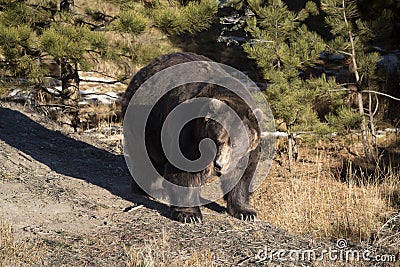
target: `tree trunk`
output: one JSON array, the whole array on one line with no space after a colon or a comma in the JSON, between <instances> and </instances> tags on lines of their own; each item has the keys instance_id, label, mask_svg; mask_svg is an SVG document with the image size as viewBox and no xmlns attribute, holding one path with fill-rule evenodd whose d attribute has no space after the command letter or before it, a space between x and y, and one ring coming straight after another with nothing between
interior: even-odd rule
<instances>
[{"instance_id":1,"label":"tree trunk","mask_svg":"<svg viewBox=\"0 0 400 267\"><path fill-rule=\"evenodd\" d=\"M76 131L79 124L79 100L80 96L79 91L79 79L77 63L72 65L66 58L62 58L60 63L61 71L62 95L62 101L66 108L65 112L68 117L69 123L74 129ZM74 0L60 0L60 11L73 13L74 9Z\"/></svg>"},{"instance_id":2,"label":"tree trunk","mask_svg":"<svg viewBox=\"0 0 400 267\"><path fill-rule=\"evenodd\" d=\"M294 172L295 168L295 161L297 160L298 154L298 150L295 137L294 134L288 134L288 149L289 167L289 172L292 173Z\"/></svg>"},{"instance_id":3,"label":"tree trunk","mask_svg":"<svg viewBox=\"0 0 400 267\"><path fill-rule=\"evenodd\" d=\"M363 101L362 94L361 92L357 92L358 102L359 113L362 118L360 130L361 130L362 144L363 144L364 152L365 156L371 161L373 160L373 158L370 146L368 139L366 127L366 121L364 111L364 105Z\"/></svg>"},{"instance_id":4,"label":"tree trunk","mask_svg":"<svg viewBox=\"0 0 400 267\"><path fill-rule=\"evenodd\" d=\"M372 137L372 145L374 152L375 157L377 156L378 152L377 144L377 140L375 128L374 119L376 111L378 108L378 101L376 101L376 110L374 111L372 106L373 104L372 97L372 93L368 93L369 99L369 124ZM376 98L377 100L377 97Z\"/></svg>"},{"instance_id":5,"label":"tree trunk","mask_svg":"<svg viewBox=\"0 0 400 267\"><path fill-rule=\"evenodd\" d=\"M68 116L69 123L73 127L76 132L79 125L79 101L80 97L79 90L79 77L77 67L77 65L73 66L66 59L62 59L60 63L61 67L61 78L60 78L62 85L62 89L61 93L62 99L62 104L65 105L66 110L65 111L66 116Z\"/></svg>"},{"instance_id":6,"label":"tree trunk","mask_svg":"<svg viewBox=\"0 0 400 267\"><path fill-rule=\"evenodd\" d=\"M364 105L361 91L359 87L361 83L361 80L358 71L356 56L356 51L355 47L354 40L351 28L347 19L346 8L345 0L342 1L343 11L343 17L346 25L348 29L348 35L351 46L351 51L350 55L351 59L350 67L352 67L358 87L357 93L359 113L361 115L362 119L360 130L361 130L362 142L364 150L364 153L368 160L372 161L373 157L368 139L366 127L366 120L364 110Z\"/></svg>"}]
</instances>

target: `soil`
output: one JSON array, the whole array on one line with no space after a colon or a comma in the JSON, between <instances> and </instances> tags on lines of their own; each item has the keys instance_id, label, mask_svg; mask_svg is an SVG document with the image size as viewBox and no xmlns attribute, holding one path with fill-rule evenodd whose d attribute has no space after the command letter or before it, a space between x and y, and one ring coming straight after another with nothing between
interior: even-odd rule
<instances>
[{"instance_id":1,"label":"soil","mask_svg":"<svg viewBox=\"0 0 400 267\"><path fill-rule=\"evenodd\" d=\"M170 266L181 266L179 262L195 254L209 252L215 266L251 266L260 264L275 266L276 262L257 263L256 253L267 246L271 249L304 249L332 247L333 243L319 241L303 236L293 236L263 221L245 222L234 219L227 215L222 204L214 203L202 208L204 219L202 224L190 225L181 224L168 218L168 207L156 201L131 192L131 177L127 169L123 155L114 151L120 151L118 142L102 140L92 133L75 132L68 126L63 127L44 117L17 104L0 103L0 215L13 226L15 237L43 246L44 252L43 259L40 265L53 266L127 266L129 248L139 251L150 245L153 250L152 255L157 260L171 262ZM283 265L310 265L310 262L288 262Z\"/></svg>"}]
</instances>

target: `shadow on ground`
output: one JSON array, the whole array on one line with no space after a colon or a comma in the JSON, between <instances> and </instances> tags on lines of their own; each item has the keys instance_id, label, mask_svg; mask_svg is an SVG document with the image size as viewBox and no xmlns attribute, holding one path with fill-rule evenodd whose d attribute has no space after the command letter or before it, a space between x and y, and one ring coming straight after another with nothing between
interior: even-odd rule
<instances>
[{"instance_id":1,"label":"shadow on ground","mask_svg":"<svg viewBox=\"0 0 400 267\"><path fill-rule=\"evenodd\" d=\"M0 107L0 140L30 156L37 161L46 165L54 171L60 174L83 180L108 190L113 194L139 205L141 204L150 209L156 210L163 216L168 217L169 210L168 206L153 200L145 196L132 193L131 189L132 179L127 168L123 155L116 155L105 150L67 136L59 131L52 131L39 124L20 112L10 109ZM218 212L223 212L224 208L215 203L210 203L207 207Z\"/></svg>"},{"instance_id":2,"label":"shadow on ground","mask_svg":"<svg viewBox=\"0 0 400 267\"><path fill-rule=\"evenodd\" d=\"M30 156L37 161L46 165L54 171L60 174L83 180L108 190L113 194L135 203L143 205L151 209L156 210L163 216L167 216L168 212L168 207L149 198L131 193L131 183L132 179L125 164L124 156L113 154L103 149L98 148L87 143L70 138L59 131L52 131L39 124L20 112L5 108L0 108L0 140Z\"/></svg>"}]
</instances>

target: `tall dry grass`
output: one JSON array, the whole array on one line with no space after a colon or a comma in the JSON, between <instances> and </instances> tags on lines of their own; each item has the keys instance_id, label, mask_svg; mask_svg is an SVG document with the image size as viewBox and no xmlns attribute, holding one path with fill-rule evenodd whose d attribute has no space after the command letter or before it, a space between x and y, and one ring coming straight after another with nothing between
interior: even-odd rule
<instances>
[{"instance_id":1,"label":"tall dry grass","mask_svg":"<svg viewBox=\"0 0 400 267\"><path fill-rule=\"evenodd\" d=\"M42 263L42 257L43 253L42 249L40 245L34 242L26 242L26 240L20 240L16 239L11 226L8 222L0 217L0 266L40 266Z\"/></svg>"},{"instance_id":2,"label":"tall dry grass","mask_svg":"<svg viewBox=\"0 0 400 267\"><path fill-rule=\"evenodd\" d=\"M399 208L400 185L399 174L390 166L384 169L377 169L373 175L355 171L357 167L350 164L343 166L340 156L328 151L303 148L294 172L290 174L286 167L287 163L283 162L282 166L275 164L260 189L255 192L252 200L253 204L258 210L260 218L294 233L303 234L310 234L317 237L334 239L345 238L356 243L372 241L378 234L382 226ZM340 173L345 173L346 177L340 177Z\"/></svg>"}]
</instances>

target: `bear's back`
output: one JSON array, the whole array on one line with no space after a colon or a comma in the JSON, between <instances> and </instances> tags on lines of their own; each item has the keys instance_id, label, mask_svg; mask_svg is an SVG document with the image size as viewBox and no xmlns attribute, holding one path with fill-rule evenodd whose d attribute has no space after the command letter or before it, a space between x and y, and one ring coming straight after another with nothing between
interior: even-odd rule
<instances>
[{"instance_id":1,"label":"bear's back","mask_svg":"<svg viewBox=\"0 0 400 267\"><path fill-rule=\"evenodd\" d=\"M210 59L204 56L188 52L178 52L160 56L153 60L151 62L136 73L130 82L126 90L122 100L122 117L124 117L127 108L131 99L140 86L147 80L152 76L161 71L169 67L179 64L187 62L198 61L211 61Z\"/></svg>"}]
</instances>

